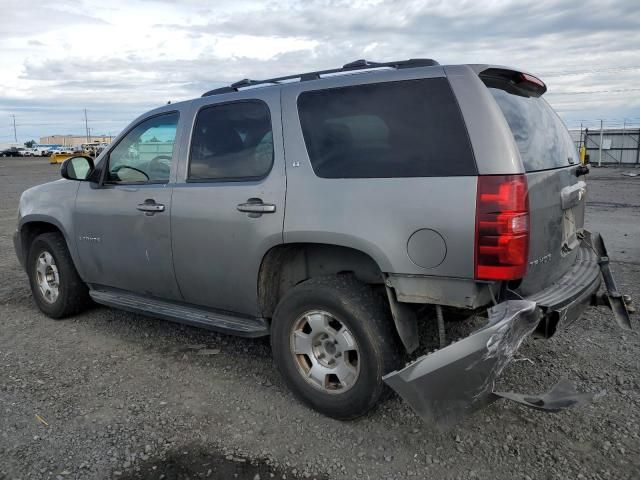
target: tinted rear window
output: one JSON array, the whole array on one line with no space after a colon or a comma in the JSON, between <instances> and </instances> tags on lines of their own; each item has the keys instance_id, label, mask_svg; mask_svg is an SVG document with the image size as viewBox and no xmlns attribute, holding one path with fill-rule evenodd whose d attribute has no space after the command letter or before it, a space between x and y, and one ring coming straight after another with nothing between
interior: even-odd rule
<instances>
[{"instance_id":1,"label":"tinted rear window","mask_svg":"<svg viewBox=\"0 0 640 480\"><path fill-rule=\"evenodd\" d=\"M301 93L297 102L304 138L313 169L320 178L371 178L452 176L476 175L477 171L465 126L454 96L446 78L438 78L363 85Z\"/></svg>"},{"instance_id":2,"label":"tinted rear window","mask_svg":"<svg viewBox=\"0 0 640 480\"><path fill-rule=\"evenodd\" d=\"M527 172L565 167L579 162L579 157L574 144L564 124L546 101L539 97L524 97L508 93L503 90L495 88L489 88L503 113L517 143L524 166Z\"/></svg>"}]
</instances>

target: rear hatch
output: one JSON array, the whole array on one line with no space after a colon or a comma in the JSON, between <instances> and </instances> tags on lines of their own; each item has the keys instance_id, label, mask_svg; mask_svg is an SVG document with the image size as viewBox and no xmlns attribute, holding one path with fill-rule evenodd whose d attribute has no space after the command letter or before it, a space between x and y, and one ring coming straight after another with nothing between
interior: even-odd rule
<instances>
[{"instance_id":1,"label":"rear hatch","mask_svg":"<svg viewBox=\"0 0 640 480\"><path fill-rule=\"evenodd\" d=\"M480 74L500 108L510 128L518 147L525 170L528 187L530 215L529 262L527 273L519 287L521 295L530 295L550 285L570 269L575 262L579 243L576 235L583 230L584 223L586 185L583 178L576 177L579 158L576 148L565 126L558 116L541 96L547 89L536 77L504 69L489 69Z\"/></svg>"}]
</instances>

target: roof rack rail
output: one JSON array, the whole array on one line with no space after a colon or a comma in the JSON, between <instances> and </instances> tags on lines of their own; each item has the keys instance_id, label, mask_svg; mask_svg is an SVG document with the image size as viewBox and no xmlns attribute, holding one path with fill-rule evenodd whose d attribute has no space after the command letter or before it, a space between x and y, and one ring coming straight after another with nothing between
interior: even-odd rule
<instances>
[{"instance_id":1,"label":"roof rack rail","mask_svg":"<svg viewBox=\"0 0 640 480\"><path fill-rule=\"evenodd\" d=\"M439 65L437 61L430 59L411 59L399 61L385 62L372 62L364 59L361 59L345 64L341 68L310 72L262 80L244 79L227 86L208 91L201 96L203 97L234 92L238 91L243 88L251 87L259 85L263 85L283 83L296 80L300 82L319 79L324 75L361 70L368 70L380 68L392 68L399 69L425 67Z\"/></svg>"}]
</instances>

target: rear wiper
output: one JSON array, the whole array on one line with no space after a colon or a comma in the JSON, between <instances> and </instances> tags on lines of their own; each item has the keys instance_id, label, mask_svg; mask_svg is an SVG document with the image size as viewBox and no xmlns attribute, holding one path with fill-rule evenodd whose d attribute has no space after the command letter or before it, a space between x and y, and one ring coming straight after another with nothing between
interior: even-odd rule
<instances>
[{"instance_id":1,"label":"rear wiper","mask_svg":"<svg viewBox=\"0 0 640 480\"><path fill-rule=\"evenodd\" d=\"M575 173L577 177L579 177L588 174L589 172L590 171L588 166L586 165L581 165L576 169Z\"/></svg>"}]
</instances>

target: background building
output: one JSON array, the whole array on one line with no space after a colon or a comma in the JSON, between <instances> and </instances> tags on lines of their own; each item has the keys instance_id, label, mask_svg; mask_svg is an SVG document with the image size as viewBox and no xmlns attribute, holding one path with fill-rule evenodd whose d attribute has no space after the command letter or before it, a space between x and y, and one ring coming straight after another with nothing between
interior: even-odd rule
<instances>
[{"instance_id":1,"label":"background building","mask_svg":"<svg viewBox=\"0 0 640 480\"><path fill-rule=\"evenodd\" d=\"M21 143L11 142L0 142L0 150L8 149L14 147L23 147L25 146Z\"/></svg>"},{"instance_id":2,"label":"background building","mask_svg":"<svg viewBox=\"0 0 640 480\"><path fill-rule=\"evenodd\" d=\"M97 142L101 142L110 143L114 137L102 135L103 136L90 136L87 142L87 135L52 135L48 136L40 137L39 144L54 144L64 146L70 146L79 145L84 143Z\"/></svg>"}]
</instances>

